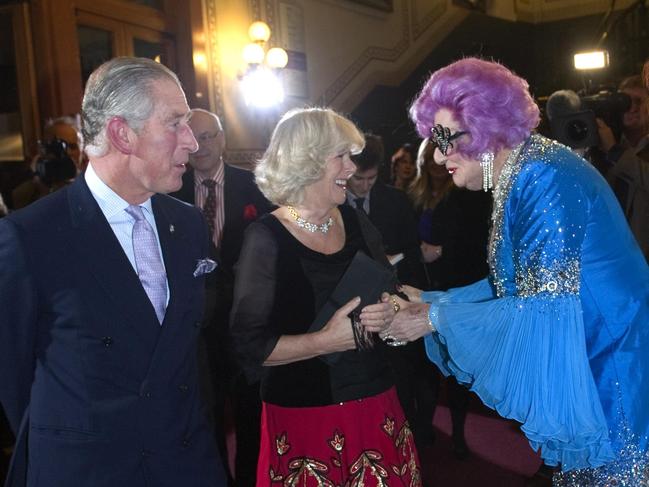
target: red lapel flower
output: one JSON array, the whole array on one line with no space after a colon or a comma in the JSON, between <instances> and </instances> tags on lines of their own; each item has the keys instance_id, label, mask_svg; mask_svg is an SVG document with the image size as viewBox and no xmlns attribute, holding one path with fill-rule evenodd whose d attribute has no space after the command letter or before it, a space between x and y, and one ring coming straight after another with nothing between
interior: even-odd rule
<instances>
[{"instance_id":1,"label":"red lapel flower","mask_svg":"<svg viewBox=\"0 0 649 487\"><path fill-rule=\"evenodd\" d=\"M254 204L249 204L244 207L243 212L243 219L246 221L251 221L256 219L258 215L257 209L256 208Z\"/></svg>"}]
</instances>

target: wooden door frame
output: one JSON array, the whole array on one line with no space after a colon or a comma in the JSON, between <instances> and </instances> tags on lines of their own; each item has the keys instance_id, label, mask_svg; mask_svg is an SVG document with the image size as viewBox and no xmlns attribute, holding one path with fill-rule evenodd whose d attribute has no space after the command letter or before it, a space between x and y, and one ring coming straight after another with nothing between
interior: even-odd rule
<instances>
[{"instance_id":1,"label":"wooden door frame","mask_svg":"<svg viewBox=\"0 0 649 487\"><path fill-rule=\"evenodd\" d=\"M39 110L37 92L37 86L32 38L29 9L27 4L22 3L12 5L0 6L0 12L9 13L12 23L16 71L19 101L19 110L21 118L21 129L23 144L23 154L25 158L35 153L37 146L37 141L41 135L39 119Z\"/></svg>"}]
</instances>

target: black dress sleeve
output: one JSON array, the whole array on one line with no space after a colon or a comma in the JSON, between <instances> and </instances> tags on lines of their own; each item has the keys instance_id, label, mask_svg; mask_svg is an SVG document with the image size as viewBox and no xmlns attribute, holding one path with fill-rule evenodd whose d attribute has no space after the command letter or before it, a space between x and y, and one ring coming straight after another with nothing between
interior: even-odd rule
<instances>
[{"instance_id":1,"label":"black dress sleeve","mask_svg":"<svg viewBox=\"0 0 649 487\"><path fill-rule=\"evenodd\" d=\"M246 230L239 260L235 268L235 280L232 310L230 316L230 327L237 360L250 382L260 380L262 369L262 364L273 351L280 336L271 326L271 315L275 298L278 247L276 239L269 227L259 221L251 224Z\"/></svg>"}]
</instances>

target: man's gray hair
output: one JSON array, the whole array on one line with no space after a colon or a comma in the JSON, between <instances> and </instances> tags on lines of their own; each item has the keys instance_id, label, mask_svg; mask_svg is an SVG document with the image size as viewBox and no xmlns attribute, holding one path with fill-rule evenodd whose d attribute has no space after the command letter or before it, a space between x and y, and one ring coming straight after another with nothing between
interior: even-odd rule
<instances>
[{"instance_id":1,"label":"man's gray hair","mask_svg":"<svg viewBox=\"0 0 649 487\"><path fill-rule=\"evenodd\" d=\"M89 156L99 157L105 154L108 148L105 133L106 124L113 117L122 117L134 131L140 130L153 111L155 104L151 89L151 82L162 79L168 79L181 85L176 75L165 66L147 58L125 57L117 57L99 66L88 79L82 104L82 131L86 152Z\"/></svg>"}]
</instances>

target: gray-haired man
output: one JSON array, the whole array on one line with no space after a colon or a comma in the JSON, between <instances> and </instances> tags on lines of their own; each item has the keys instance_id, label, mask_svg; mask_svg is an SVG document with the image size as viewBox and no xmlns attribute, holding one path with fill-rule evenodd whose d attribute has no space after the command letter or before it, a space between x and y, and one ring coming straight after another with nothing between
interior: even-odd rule
<instances>
[{"instance_id":1,"label":"gray-haired man","mask_svg":"<svg viewBox=\"0 0 649 487\"><path fill-rule=\"evenodd\" d=\"M201 212L161 193L178 190L188 157L198 146L188 125L189 109L177 77L164 66L143 58L116 58L100 66L89 78L83 103L83 132L90 163L83 177L78 177L73 184L0 221L0 361L0 401L18 438L9 479L10 485L47 485L51 487L79 485L106 486L225 486L223 470L204 417L197 382L196 345L203 307L203 294L208 236Z\"/></svg>"}]
</instances>

